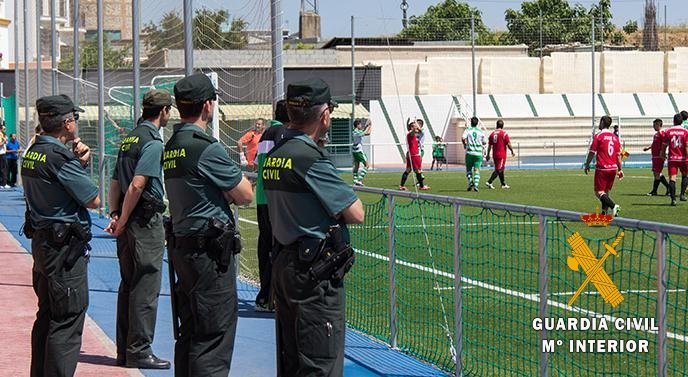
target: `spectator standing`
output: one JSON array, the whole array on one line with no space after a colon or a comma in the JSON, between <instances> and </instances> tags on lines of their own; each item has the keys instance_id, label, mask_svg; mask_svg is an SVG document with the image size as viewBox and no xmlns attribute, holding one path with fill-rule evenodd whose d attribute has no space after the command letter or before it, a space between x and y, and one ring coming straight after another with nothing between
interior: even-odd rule
<instances>
[{"instance_id":1,"label":"spectator standing","mask_svg":"<svg viewBox=\"0 0 688 377\"><path fill-rule=\"evenodd\" d=\"M10 139L7 143L6 148L7 174L7 184L6 188L16 186L18 169L18 154L23 151L20 145L20 143L17 139L16 134L11 134Z\"/></svg>"},{"instance_id":2,"label":"spectator standing","mask_svg":"<svg viewBox=\"0 0 688 377\"><path fill-rule=\"evenodd\" d=\"M254 127L242 136L237 143L242 163L244 165L243 161L246 160L246 166L251 170L255 169L256 158L258 150L258 145L265 127L265 119L261 118L258 118L255 123ZM246 147L246 151L244 154L244 145Z\"/></svg>"}]
</instances>

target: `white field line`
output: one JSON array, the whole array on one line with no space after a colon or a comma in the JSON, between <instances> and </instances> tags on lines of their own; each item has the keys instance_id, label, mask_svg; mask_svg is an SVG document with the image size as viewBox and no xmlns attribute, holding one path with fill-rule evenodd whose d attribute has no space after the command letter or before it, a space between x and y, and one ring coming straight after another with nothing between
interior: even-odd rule
<instances>
[{"instance_id":1,"label":"white field line","mask_svg":"<svg viewBox=\"0 0 688 377\"><path fill-rule=\"evenodd\" d=\"M623 291L620 291L620 293L625 294L630 294L653 293L657 293L657 290L627 290ZM567 296L572 295L576 293L574 290L570 292L565 292L549 293L549 295L556 296ZM688 291L688 289L667 289L666 292L669 293L684 292ZM600 293L596 291L589 291L587 292L583 292L580 294L595 295L599 295Z\"/></svg>"},{"instance_id":2,"label":"white field line","mask_svg":"<svg viewBox=\"0 0 688 377\"><path fill-rule=\"evenodd\" d=\"M509 289L467 278L461 278L462 282L473 286L482 288L514 297L521 298L530 301L540 303L539 294L529 294ZM606 315L589 310L576 307L570 307L566 304L552 300L547 300L547 305L571 312L592 317L604 318L611 323L619 317ZM396 264L451 279L454 280L454 274L397 259ZM389 257L359 249L355 249L357 253L380 260L389 262ZM667 332L667 337L673 339L688 343L688 336L671 332ZM257 222L241 218L238 220L257 225ZM657 331L648 330L644 332L657 335ZM667 290L667 292L676 291L682 290ZM637 293L642 293L642 291L635 291ZM555 295L564 295L562 294L552 294ZM632 293L633 291L626 291ZM570 293L564 292L568 295Z\"/></svg>"},{"instance_id":3,"label":"white field line","mask_svg":"<svg viewBox=\"0 0 688 377\"><path fill-rule=\"evenodd\" d=\"M462 277L461 282L514 297L521 298L530 301L540 303L539 294L529 294L509 289L467 278ZM552 300L547 300L547 305L575 313L585 315L591 317L604 318L610 322L615 321L618 317L606 315L589 310L576 307L571 307L566 304ZM454 274L429 268L424 266L396 259L396 263L403 266L449 278L454 280ZM380 260L389 261L388 257L380 254L369 252L364 250L356 249L357 253ZM680 334L676 334L671 332L667 332L667 337L673 339L688 343L688 336ZM652 334L657 334L657 331L647 330L645 332Z\"/></svg>"},{"instance_id":4,"label":"white field line","mask_svg":"<svg viewBox=\"0 0 688 377\"><path fill-rule=\"evenodd\" d=\"M531 225L538 224L538 222L532 221L524 221L522 222L516 221L512 222L495 222L473 223L461 223L461 226L475 226L498 225ZM430 224L432 225L427 225L427 227L453 227L453 224ZM420 225L395 225L396 228L418 228ZM242 218L239 218L239 222L240 221L255 225L259 224L255 221ZM385 225L378 225L365 228L370 228L377 229L382 228L386 229L389 227ZM358 225L353 225L354 227Z\"/></svg>"},{"instance_id":5,"label":"white field line","mask_svg":"<svg viewBox=\"0 0 688 377\"><path fill-rule=\"evenodd\" d=\"M434 290L441 291L454 290L454 287L433 287ZM462 289L470 289L475 288L474 286L466 285L467 286L462 286Z\"/></svg>"}]
</instances>

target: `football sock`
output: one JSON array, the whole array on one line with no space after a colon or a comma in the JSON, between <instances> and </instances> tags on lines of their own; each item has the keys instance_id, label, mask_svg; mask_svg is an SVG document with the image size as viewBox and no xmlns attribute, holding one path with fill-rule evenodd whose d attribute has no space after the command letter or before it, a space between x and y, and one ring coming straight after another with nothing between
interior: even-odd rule
<instances>
[{"instance_id":1,"label":"football sock","mask_svg":"<svg viewBox=\"0 0 688 377\"><path fill-rule=\"evenodd\" d=\"M400 186L404 186L410 172L406 171L402 174L401 183L400 181Z\"/></svg>"},{"instance_id":2,"label":"football sock","mask_svg":"<svg viewBox=\"0 0 688 377\"><path fill-rule=\"evenodd\" d=\"M682 177L681 186L681 190L680 195L682 195L682 196L686 194L686 190L688 186L688 176L684 176Z\"/></svg>"},{"instance_id":3,"label":"football sock","mask_svg":"<svg viewBox=\"0 0 688 377\"><path fill-rule=\"evenodd\" d=\"M676 182L672 180L670 181L669 182L669 190L670 196L672 200L675 200L676 194Z\"/></svg>"},{"instance_id":4,"label":"football sock","mask_svg":"<svg viewBox=\"0 0 688 377\"><path fill-rule=\"evenodd\" d=\"M499 172L499 177L501 185L503 186L505 185L505 181L504 172L502 171Z\"/></svg>"},{"instance_id":5,"label":"football sock","mask_svg":"<svg viewBox=\"0 0 688 377\"><path fill-rule=\"evenodd\" d=\"M601 201L603 205L603 209L604 207L609 208L613 208L615 205L614 201L606 194L604 194L600 196L600 201Z\"/></svg>"},{"instance_id":6,"label":"football sock","mask_svg":"<svg viewBox=\"0 0 688 377\"><path fill-rule=\"evenodd\" d=\"M660 176L660 182L664 185L667 190L669 190L669 184L666 179L665 176L661 175Z\"/></svg>"},{"instance_id":7,"label":"football sock","mask_svg":"<svg viewBox=\"0 0 688 377\"><path fill-rule=\"evenodd\" d=\"M420 187L423 187L424 185L424 177L421 172L416 172L416 178L418 183Z\"/></svg>"},{"instance_id":8,"label":"football sock","mask_svg":"<svg viewBox=\"0 0 688 377\"><path fill-rule=\"evenodd\" d=\"M489 183L491 184L497 177L499 173L495 170L492 174L488 180L488 184Z\"/></svg>"},{"instance_id":9,"label":"football sock","mask_svg":"<svg viewBox=\"0 0 688 377\"><path fill-rule=\"evenodd\" d=\"M355 171L351 174L353 174L353 181L355 182L359 180L359 176L358 171Z\"/></svg>"},{"instance_id":10,"label":"football sock","mask_svg":"<svg viewBox=\"0 0 688 377\"><path fill-rule=\"evenodd\" d=\"M365 166L359 169L358 178L359 181L363 181L364 178L368 171L366 167Z\"/></svg>"},{"instance_id":11,"label":"football sock","mask_svg":"<svg viewBox=\"0 0 688 377\"><path fill-rule=\"evenodd\" d=\"M480 178L480 171L477 169L475 169L475 171L473 175L473 184L476 188L477 187L479 186Z\"/></svg>"},{"instance_id":12,"label":"football sock","mask_svg":"<svg viewBox=\"0 0 688 377\"><path fill-rule=\"evenodd\" d=\"M473 185L473 181L472 172L467 172L466 175L469 185Z\"/></svg>"},{"instance_id":13,"label":"football sock","mask_svg":"<svg viewBox=\"0 0 688 377\"><path fill-rule=\"evenodd\" d=\"M655 179L653 183L653 187L651 192L656 194L660 183L661 183L661 180L659 179Z\"/></svg>"}]
</instances>

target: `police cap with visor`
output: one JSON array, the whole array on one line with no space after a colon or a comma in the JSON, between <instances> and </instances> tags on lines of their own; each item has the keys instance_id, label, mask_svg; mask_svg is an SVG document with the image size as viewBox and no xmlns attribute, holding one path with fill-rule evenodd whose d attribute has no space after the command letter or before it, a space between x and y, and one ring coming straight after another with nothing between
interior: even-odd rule
<instances>
[{"instance_id":1,"label":"police cap with visor","mask_svg":"<svg viewBox=\"0 0 688 377\"><path fill-rule=\"evenodd\" d=\"M309 79L289 84L287 90L287 105L291 107L309 107L321 104L326 104L332 109L338 106L331 96L329 87L323 80L315 78L317 79Z\"/></svg>"},{"instance_id":2,"label":"police cap with visor","mask_svg":"<svg viewBox=\"0 0 688 377\"><path fill-rule=\"evenodd\" d=\"M174 87L175 100L179 103L188 104L196 104L204 102L208 100L217 100L217 91L210 80L207 75L200 73L185 77L177 82Z\"/></svg>"},{"instance_id":3,"label":"police cap with visor","mask_svg":"<svg viewBox=\"0 0 688 377\"><path fill-rule=\"evenodd\" d=\"M143 98L142 105L145 108L150 108L170 106L174 103L171 96L167 91L161 90L150 90L145 94Z\"/></svg>"},{"instance_id":4,"label":"police cap with visor","mask_svg":"<svg viewBox=\"0 0 688 377\"><path fill-rule=\"evenodd\" d=\"M75 112L84 112L83 109L75 105L67 95L62 94L62 95L47 96L39 98L36 102L36 108L39 116L57 116L71 113L75 113L75 118L78 119L78 114Z\"/></svg>"}]
</instances>

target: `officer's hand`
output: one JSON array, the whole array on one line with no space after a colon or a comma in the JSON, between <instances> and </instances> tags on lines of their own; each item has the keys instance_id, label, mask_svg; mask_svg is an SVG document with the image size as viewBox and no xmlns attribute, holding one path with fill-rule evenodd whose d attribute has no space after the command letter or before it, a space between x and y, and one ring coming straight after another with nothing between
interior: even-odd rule
<instances>
[{"instance_id":1,"label":"officer's hand","mask_svg":"<svg viewBox=\"0 0 688 377\"><path fill-rule=\"evenodd\" d=\"M588 173L590 170L590 166L587 164L585 164L584 167L584 172L587 176L588 174Z\"/></svg>"},{"instance_id":2,"label":"officer's hand","mask_svg":"<svg viewBox=\"0 0 688 377\"><path fill-rule=\"evenodd\" d=\"M110 222L106 228L103 230L107 233L115 235L114 234L117 227L117 220L116 218L112 218Z\"/></svg>"},{"instance_id":3,"label":"officer's hand","mask_svg":"<svg viewBox=\"0 0 688 377\"><path fill-rule=\"evenodd\" d=\"M117 224L114 230L113 235L113 236L118 237L123 234L126 229L126 223L121 221L121 219L117 219Z\"/></svg>"},{"instance_id":4,"label":"officer's hand","mask_svg":"<svg viewBox=\"0 0 688 377\"><path fill-rule=\"evenodd\" d=\"M89 146L82 142L80 138L76 138L73 142L72 148L74 153L79 159L83 165L87 165L90 160L91 155Z\"/></svg>"}]
</instances>

